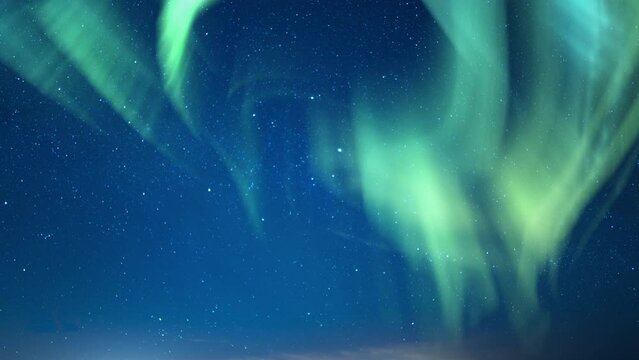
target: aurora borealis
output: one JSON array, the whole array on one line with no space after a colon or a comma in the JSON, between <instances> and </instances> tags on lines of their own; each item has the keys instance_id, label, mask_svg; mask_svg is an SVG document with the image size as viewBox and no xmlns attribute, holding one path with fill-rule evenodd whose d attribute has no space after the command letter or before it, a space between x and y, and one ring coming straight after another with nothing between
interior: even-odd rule
<instances>
[{"instance_id":1,"label":"aurora borealis","mask_svg":"<svg viewBox=\"0 0 639 360\"><path fill-rule=\"evenodd\" d=\"M395 347L395 338L419 344L437 341L461 345L485 332L507 335L508 349L522 349L533 359L551 350L552 338L569 321L557 312L572 285L600 277L571 272L583 257L595 268L616 257L588 251L595 246L621 246L602 231L607 223L617 218L630 246L622 266L634 270L639 258L633 229L637 229L637 156L639 149L639 3L632 1L579 0L561 1L293 1L173 0L109 3L96 0L30 0L25 2L3 1L0 16L0 60L3 68L5 129L32 126L35 132L74 140L64 161L41 165L56 176L38 176L33 187L50 190L59 178L77 179L73 195L43 194L32 207L61 213L3 212L1 237L16 237L4 245L4 273L12 273L19 247L35 235L42 253L47 253L49 228L66 229L64 238L50 235L78 256L72 266L24 255L25 263L63 269L58 280L47 282L44 269L30 280L6 280L3 289L38 289L41 283L57 284L22 304L15 295L0 295L1 328L36 333L27 306L39 308L58 335L72 322L83 337L95 314L111 308L107 328L132 328L182 344L185 339L200 346L236 348L237 339L259 338L262 344L272 342L264 333L275 332L284 350L291 332L358 333L361 342L369 331ZM6 154L0 193L8 206L32 190L19 190L25 180L15 173L35 174L39 156L30 162ZM623 302L628 309L637 303L635 275L630 271L621 289L633 289ZM65 287L79 288L88 300L56 300ZM75 205L83 214L61 204L69 199L97 199L109 209L98 210L84 200ZM52 120L35 120L13 127L14 115L29 111ZM237 335L233 340L209 340L212 332ZM128 325L116 319L151 311ZM114 303L98 301L116 290ZM7 139L2 151L21 147ZM87 266L95 275L76 273ZM23 218L35 219L32 231ZM94 293L84 281L98 284ZM128 270L112 270L130 262Z\"/></svg>"}]
</instances>

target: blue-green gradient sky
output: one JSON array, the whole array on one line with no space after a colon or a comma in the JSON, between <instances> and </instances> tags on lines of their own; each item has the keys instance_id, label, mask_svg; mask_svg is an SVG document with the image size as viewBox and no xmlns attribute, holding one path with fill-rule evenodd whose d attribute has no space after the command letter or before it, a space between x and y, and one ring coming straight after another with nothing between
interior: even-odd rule
<instances>
[{"instance_id":1,"label":"blue-green gradient sky","mask_svg":"<svg viewBox=\"0 0 639 360\"><path fill-rule=\"evenodd\" d=\"M96 0L1 0L0 17L0 359L46 359L387 358L632 358L639 355L639 275L639 3L634 1L576 0L565 1L381 0L160 0L107 2Z\"/></svg>"}]
</instances>

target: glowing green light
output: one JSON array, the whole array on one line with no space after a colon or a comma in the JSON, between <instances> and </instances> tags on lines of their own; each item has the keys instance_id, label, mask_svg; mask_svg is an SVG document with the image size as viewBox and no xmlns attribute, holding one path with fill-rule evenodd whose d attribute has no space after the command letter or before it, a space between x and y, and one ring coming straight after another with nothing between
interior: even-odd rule
<instances>
[{"instance_id":1,"label":"glowing green light","mask_svg":"<svg viewBox=\"0 0 639 360\"><path fill-rule=\"evenodd\" d=\"M544 327L544 318L538 302L537 286L542 272L561 255L566 238L588 202L613 175L639 137L639 93L636 81L639 65L639 1L574 0L532 3L524 13L527 41L509 43L505 1L468 1L422 0L444 35L444 44L433 47L442 52L428 79L407 81L405 96L391 95L358 73L352 108L341 113L317 101L310 105L312 159L321 180L338 195L362 199L370 223L394 242L411 264L424 264L431 267L445 324L455 333L501 304L509 304L514 327ZM253 114L256 102L272 97L290 97L300 74L288 71L292 57L286 51L264 50L263 58L239 56L229 81L227 104L238 113L228 117L230 132L223 141L207 132L202 120L192 115L188 99L192 27L199 14L217 0L166 0L158 20L158 54L144 54L134 33L121 24L126 19L99 0L41 0L26 5L12 5L0 14L0 60L43 93L89 123L97 124L95 109L106 103L143 138L171 157L175 154L158 137L158 127L170 121L159 114L170 104L195 141L214 149L233 179L252 223L258 229L261 222L259 196L254 183L259 182L260 154ZM509 55L509 45L517 48L521 55ZM514 56L518 64L510 68Z\"/></svg>"},{"instance_id":2,"label":"glowing green light","mask_svg":"<svg viewBox=\"0 0 639 360\"><path fill-rule=\"evenodd\" d=\"M191 118L186 110L184 88L186 75L188 70L190 51L189 46L192 26L198 15L207 6L213 4L219 0L165 0L159 20L158 58L164 74L165 87L176 108L195 136L201 132L200 126L196 125L196 119Z\"/></svg>"},{"instance_id":3,"label":"glowing green light","mask_svg":"<svg viewBox=\"0 0 639 360\"><path fill-rule=\"evenodd\" d=\"M335 136L320 126L315 133L314 149L318 170L332 187L328 174L349 170L356 192L360 193L371 222L394 241L411 262L430 265L440 296L440 304L446 325L455 332L462 330L466 315L474 318L494 309L500 297L503 304L512 304L511 319L515 328L543 330L545 319L538 302L537 286L541 273L558 260L567 236L585 206L618 167L639 136L639 100L633 78L638 68L639 30L634 23L639 11L637 2L617 2L605 5L596 1L581 1L533 4L530 14L529 40L523 73L532 80L519 84L518 96L509 97L511 74L505 40L505 2L455 2L423 0L448 39L448 51L436 70L451 82L413 83L423 101L395 98L387 102L384 90L373 91L366 84L353 109L353 148L357 149L353 165L346 164L333 154Z\"/></svg>"}]
</instances>

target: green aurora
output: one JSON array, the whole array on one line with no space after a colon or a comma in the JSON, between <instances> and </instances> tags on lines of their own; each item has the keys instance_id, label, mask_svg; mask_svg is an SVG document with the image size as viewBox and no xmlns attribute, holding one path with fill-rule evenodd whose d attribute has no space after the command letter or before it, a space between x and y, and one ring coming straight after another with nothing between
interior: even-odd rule
<instances>
[{"instance_id":1,"label":"green aurora","mask_svg":"<svg viewBox=\"0 0 639 360\"><path fill-rule=\"evenodd\" d=\"M547 320L538 301L537 288L542 274L557 265L569 233L590 200L608 181L624 182L623 176L612 177L631 153L639 137L639 101L637 79L639 67L639 2L584 0L533 2L526 11L525 60L517 71L528 75L513 88L514 70L510 68L506 2L423 0L424 5L447 39L433 71L437 82L413 81L410 94L389 97L364 76L357 80L345 126L327 126L330 113L320 101L308 106L312 151L316 172L335 196L360 199L371 224L394 243L412 264L429 266L440 296L439 302L445 326L458 335L467 323L475 323L506 303L514 329L543 330ZM260 80L251 64L240 63L228 92L230 101L236 98L241 110L231 126L241 134L226 141L242 140L246 145L244 153L231 152L190 107L195 92L190 88L196 44L192 28L198 17L215 11L216 0L166 0L158 17L158 55L138 50L143 42L131 28L129 20L98 0L41 0L19 5L5 5L0 17L0 59L10 69L83 121L99 128L102 120L94 117L92 111L106 102L139 135L179 165L196 168L177 152L177 143L165 126L170 121L184 125L194 142L211 149L230 172L251 222L259 229L260 195L248 185L259 177L260 151L250 114L258 101L273 96L273 90L250 85ZM332 178L335 173L343 174L339 184ZM349 156L335 152L339 145Z\"/></svg>"}]
</instances>

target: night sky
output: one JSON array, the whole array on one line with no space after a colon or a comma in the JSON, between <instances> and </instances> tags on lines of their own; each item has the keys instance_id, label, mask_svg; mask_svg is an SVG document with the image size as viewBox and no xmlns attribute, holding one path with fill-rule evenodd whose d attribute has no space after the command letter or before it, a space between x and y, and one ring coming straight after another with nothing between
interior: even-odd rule
<instances>
[{"instance_id":1,"label":"night sky","mask_svg":"<svg viewBox=\"0 0 639 360\"><path fill-rule=\"evenodd\" d=\"M0 9L0 359L392 359L639 358L639 27L639 5L632 1L575 0L566 2L395 0L213 0L125 1L1 0Z\"/></svg>"}]
</instances>

